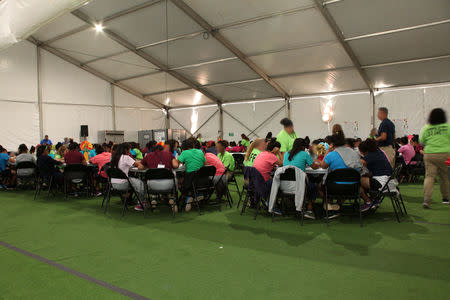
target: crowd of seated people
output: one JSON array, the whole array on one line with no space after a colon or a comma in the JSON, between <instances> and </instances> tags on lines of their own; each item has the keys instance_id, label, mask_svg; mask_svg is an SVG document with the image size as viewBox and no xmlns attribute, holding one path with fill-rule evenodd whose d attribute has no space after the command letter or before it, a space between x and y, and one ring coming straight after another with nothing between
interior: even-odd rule
<instances>
[{"instance_id":1,"label":"crowd of seated people","mask_svg":"<svg viewBox=\"0 0 450 300\"><path fill-rule=\"evenodd\" d=\"M369 191L378 190L387 182L393 173L391 157L379 145L378 138L373 131L365 141L359 138L346 138L340 124L335 124L331 130L332 135L311 141L309 137L299 138L290 119L285 118L280 122L284 129L274 138L270 132L265 139L257 138L252 141L243 133L238 143L221 140L203 142L201 135L184 140L181 144L174 140L158 143L151 140L142 150L136 142L116 144L111 143L96 144L87 152L80 149L80 145L70 138L54 145L47 135L36 148L36 153L23 144L19 146L17 153L8 154L7 150L0 146L0 167L2 186L15 186L17 174L14 166L22 162L30 162L35 163L41 175L52 177L57 184L61 184L63 179L63 166L72 164L95 165L99 168L93 179L97 195L101 195L101 181L107 179L107 175L103 168L106 164L123 171L128 177L131 168L165 168L172 171L183 165L184 175L179 182L179 190L183 193L191 188L195 172L205 165L210 165L216 168L215 181L222 177L225 182L232 177L236 169L235 159L232 153L241 153L244 158L243 166L254 167L261 175L266 185L271 187L274 168L293 165L304 172L307 168L335 170L349 168L357 170L361 176L361 195L364 201L361 210L367 211L380 205L370 195ZM441 178L441 191L444 203L448 198L448 178L443 178L445 169L439 161L450 152L450 132L444 111L438 109L430 115L429 124L422 131L421 136L415 135L395 139L394 148L402 165L411 166L417 163L418 157L425 161L427 172L425 178L424 207L428 208L431 195L430 186L439 173ZM323 196L321 186L324 182L310 181L307 187L308 202L305 216L314 220L313 205L318 195ZM130 182L142 200L145 199L145 190L143 181L129 175ZM332 205L324 201L333 218L338 216L339 204ZM122 179L112 179L112 185L118 188L129 183ZM189 211L194 200L191 195L184 198L186 211ZM142 205L147 206L157 204L143 200ZM134 209L139 210L145 209L138 203ZM161 185L169 185L173 182L157 182ZM244 184L248 184L248 180L244 179Z\"/></svg>"}]
</instances>

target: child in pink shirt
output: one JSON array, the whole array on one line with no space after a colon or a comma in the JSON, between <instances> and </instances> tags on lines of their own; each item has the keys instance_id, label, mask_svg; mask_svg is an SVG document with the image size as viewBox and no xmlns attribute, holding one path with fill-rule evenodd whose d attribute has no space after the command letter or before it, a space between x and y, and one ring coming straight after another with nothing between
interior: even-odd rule
<instances>
[{"instance_id":1,"label":"child in pink shirt","mask_svg":"<svg viewBox=\"0 0 450 300\"><path fill-rule=\"evenodd\" d=\"M253 167L255 167L261 174L266 182L270 179L270 175L272 171L276 165L282 166L282 162L277 156L279 153L281 146L279 142L275 141L271 141L267 147L267 151L264 151L257 155L254 161Z\"/></svg>"},{"instance_id":2,"label":"child in pink shirt","mask_svg":"<svg viewBox=\"0 0 450 300\"><path fill-rule=\"evenodd\" d=\"M403 159L406 165L409 165L412 159L415 155L416 153L414 147L410 144L408 142L408 138L405 136L400 139L400 142L402 146L399 148L398 152L402 154Z\"/></svg>"},{"instance_id":3,"label":"child in pink shirt","mask_svg":"<svg viewBox=\"0 0 450 300\"><path fill-rule=\"evenodd\" d=\"M214 166L216 169L215 177L216 176L220 176L225 172L225 168L222 162L215 154L207 152L206 154L205 152L206 165Z\"/></svg>"}]
</instances>

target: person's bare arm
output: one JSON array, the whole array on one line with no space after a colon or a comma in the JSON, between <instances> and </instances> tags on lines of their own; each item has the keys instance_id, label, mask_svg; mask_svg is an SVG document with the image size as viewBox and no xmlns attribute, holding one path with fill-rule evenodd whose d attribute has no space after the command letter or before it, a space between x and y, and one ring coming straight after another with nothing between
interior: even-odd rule
<instances>
[{"instance_id":1,"label":"person's bare arm","mask_svg":"<svg viewBox=\"0 0 450 300\"><path fill-rule=\"evenodd\" d=\"M275 163L276 165L281 166L283 165L283 163L279 158Z\"/></svg>"},{"instance_id":2,"label":"person's bare arm","mask_svg":"<svg viewBox=\"0 0 450 300\"><path fill-rule=\"evenodd\" d=\"M383 141L387 139L387 134L386 132L382 132L380 136L377 138L376 137L376 141Z\"/></svg>"},{"instance_id":3,"label":"person's bare arm","mask_svg":"<svg viewBox=\"0 0 450 300\"><path fill-rule=\"evenodd\" d=\"M145 169L144 165L140 162L138 161L134 161L136 162L132 165L138 168L139 170L143 170Z\"/></svg>"},{"instance_id":4,"label":"person's bare arm","mask_svg":"<svg viewBox=\"0 0 450 300\"><path fill-rule=\"evenodd\" d=\"M176 169L178 168L180 163L179 162L178 160L174 158L173 160L172 158L172 166L175 170Z\"/></svg>"},{"instance_id":5,"label":"person's bare arm","mask_svg":"<svg viewBox=\"0 0 450 300\"><path fill-rule=\"evenodd\" d=\"M363 159L361 159L361 163L362 163L364 167L367 167L367 162Z\"/></svg>"},{"instance_id":6,"label":"person's bare arm","mask_svg":"<svg viewBox=\"0 0 450 300\"><path fill-rule=\"evenodd\" d=\"M329 167L329 165L323 160L324 161L319 161L319 164L321 168L325 169Z\"/></svg>"},{"instance_id":7,"label":"person's bare arm","mask_svg":"<svg viewBox=\"0 0 450 300\"><path fill-rule=\"evenodd\" d=\"M313 169L318 169L320 166L321 162L318 160L316 160L309 166Z\"/></svg>"},{"instance_id":8,"label":"person's bare arm","mask_svg":"<svg viewBox=\"0 0 450 300\"><path fill-rule=\"evenodd\" d=\"M85 159L83 155L82 165L85 165L86 167L87 163Z\"/></svg>"}]
</instances>

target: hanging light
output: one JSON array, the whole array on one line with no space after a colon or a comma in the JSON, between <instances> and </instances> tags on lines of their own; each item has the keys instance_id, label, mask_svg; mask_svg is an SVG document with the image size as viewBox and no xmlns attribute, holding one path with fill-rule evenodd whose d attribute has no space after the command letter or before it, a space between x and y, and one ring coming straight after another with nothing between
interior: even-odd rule
<instances>
[{"instance_id":1,"label":"hanging light","mask_svg":"<svg viewBox=\"0 0 450 300\"><path fill-rule=\"evenodd\" d=\"M197 131L198 125L198 113L195 108L193 110L192 108L191 120L190 118L191 124L191 134L193 134Z\"/></svg>"},{"instance_id":2,"label":"hanging light","mask_svg":"<svg viewBox=\"0 0 450 300\"><path fill-rule=\"evenodd\" d=\"M322 121L325 122L329 123L333 118L334 114L333 108L334 104L334 100L333 98L328 96L321 101L321 105Z\"/></svg>"},{"instance_id":3,"label":"hanging light","mask_svg":"<svg viewBox=\"0 0 450 300\"><path fill-rule=\"evenodd\" d=\"M102 24L98 23L97 25L96 23L94 27L97 32L103 32L104 27L103 26Z\"/></svg>"},{"instance_id":4,"label":"hanging light","mask_svg":"<svg viewBox=\"0 0 450 300\"><path fill-rule=\"evenodd\" d=\"M195 94L193 102L194 105L196 105L200 102L202 95L201 93L197 91Z\"/></svg>"}]
</instances>

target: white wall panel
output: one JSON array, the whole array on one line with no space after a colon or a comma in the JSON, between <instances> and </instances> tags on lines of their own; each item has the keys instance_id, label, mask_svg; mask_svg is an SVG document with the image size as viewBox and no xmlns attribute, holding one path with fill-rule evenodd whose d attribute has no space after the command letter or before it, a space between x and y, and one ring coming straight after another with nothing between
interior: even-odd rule
<instances>
[{"instance_id":1,"label":"white wall panel","mask_svg":"<svg viewBox=\"0 0 450 300\"><path fill-rule=\"evenodd\" d=\"M110 84L87 72L68 63L46 51L42 51L42 88L43 102L81 104L111 105Z\"/></svg>"},{"instance_id":2,"label":"white wall panel","mask_svg":"<svg viewBox=\"0 0 450 300\"><path fill-rule=\"evenodd\" d=\"M334 117L330 125L336 124L340 124L343 128L346 137L351 138L359 137L364 139L369 135L371 128L372 106L369 93L359 94L337 96L333 98L335 100L334 111ZM322 118L319 113L319 118Z\"/></svg>"},{"instance_id":3,"label":"white wall panel","mask_svg":"<svg viewBox=\"0 0 450 300\"><path fill-rule=\"evenodd\" d=\"M443 108L447 113L447 117L450 118L450 85L445 86L425 88L424 89L425 111L426 119L430 111L435 108Z\"/></svg>"},{"instance_id":4,"label":"white wall panel","mask_svg":"<svg viewBox=\"0 0 450 300\"><path fill-rule=\"evenodd\" d=\"M425 88L399 90L395 91L387 91L381 94L376 97L376 107L384 106L388 107L389 111L390 119L393 120L396 126L396 136L399 137L410 134L419 134L422 127L426 125L430 111L435 108L443 108L447 113L448 116L450 112L450 85L446 86L442 86ZM376 124L379 125L379 121L377 120Z\"/></svg>"},{"instance_id":5,"label":"white wall panel","mask_svg":"<svg viewBox=\"0 0 450 300\"><path fill-rule=\"evenodd\" d=\"M321 116L320 102L321 98L308 98L306 99L295 100L291 102L291 116L293 120L294 124L294 128L298 135L302 137L309 136L311 140L324 137L330 134L329 132L327 123L323 122Z\"/></svg>"},{"instance_id":6,"label":"white wall panel","mask_svg":"<svg viewBox=\"0 0 450 300\"><path fill-rule=\"evenodd\" d=\"M38 144L40 140L39 137L39 117L37 103L19 103L0 101L0 119L2 122L2 126L0 126L0 144L8 150L11 151L17 151L18 146L22 143L24 143L29 147Z\"/></svg>"},{"instance_id":7,"label":"white wall panel","mask_svg":"<svg viewBox=\"0 0 450 300\"><path fill-rule=\"evenodd\" d=\"M141 130L158 129L164 128L164 114L161 110L149 109L140 109L116 108L116 114L117 130L125 130L125 141L138 141L138 134L137 132Z\"/></svg>"},{"instance_id":8,"label":"white wall panel","mask_svg":"<svg viewBox=\"0 0 450 300\"><path fill-rule=\"evenodd\" d=\"M15 100L37 102L37 78L36 55L36 47L32 44L26 41L24 41L4 50L0 51L0 100Z\"/></svg>"},{"instance_id":9,"label":"white wall panel","mask_svg":"<svg viewBox=\"0 0 450 300\"><path fill-rule=\"evenodd\" d=\"M425 123L426 117L424 97L423 89L407 89L409 90L391 91L387 91L380 94L376 97L375 106L376 111L381 106L388 107L389 113L389 117L394 123L396 127L396 136L400 137L404 135L418 133ZM376 123L377 129L380 123L380 122L377 118Z\"/></svg>"},{"instance_id":10,"label":"white wall panel","mask_svg":"<svg viewBox=\"0 0 450 300\"><path fill-rule=\"evenodd\" d=\"M98 138L98 131L103 130L112 129L112 112L110 107L98 107L90 106L70 105L48 104L43 104L43 122L44 134L48 134L51 140L55 143L62 140L66 137L73 138L78 142L80 138L80 125L89 125L89 135L88 140L93 143L97 142Z\"/></svg>"}]
</instances>

